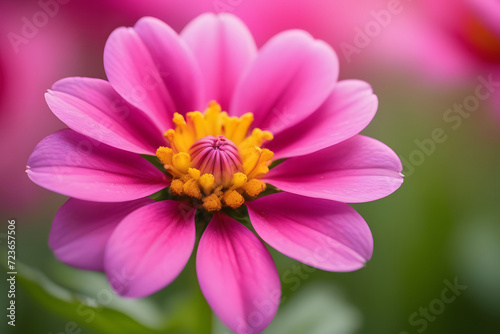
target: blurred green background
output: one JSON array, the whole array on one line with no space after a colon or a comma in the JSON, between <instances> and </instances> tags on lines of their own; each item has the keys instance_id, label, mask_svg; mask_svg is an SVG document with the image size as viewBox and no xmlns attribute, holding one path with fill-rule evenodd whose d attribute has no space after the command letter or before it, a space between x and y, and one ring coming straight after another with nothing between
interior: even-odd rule
<instances>
[{"instance_id":1,"label":"blurred green background","mask_svg":"<svg viewBox=\"0 0 500 334\"><path fill-rule=\"evenodd\" d=\"M331 273L311 268L271 250L281 277L283 300L277 316L265 333L440 333L500 333L500 124L497 111L487 99L455 129L443 119L444 112L473 93L478 82L474 80L455 81L451 84L427 81L405 67L384 65L375 45L371 45L349 63L341 57L341 79L356 78L371 82L380 103L377 116L363 133L382 141L395 150L404 161L405 182L398 191L385 199L353 206L367 221L373 233L375 246L372 260L360 271L349 273ZM112 292L103 274L78 270L56 261L47 245L51 221L66 198L24 182L20 193L7 180L15 177L6 170L2 176L1 230L2 268L5 272L7 219L16 219L16 327L9 326L4 315L0 324L0 333L230 333L211 312L198 287L193 257L179 278L162 291L142 300L128 300L119 297ZM105 40L114 27L133 24L143 13L158 16L178 30L199 13L212 7L182 10L183 2L165 2L164 12L158 12L145 1L143 10L126 8L113 2L73 1L63 6L36 38L58 37L62 30L71 35L60 47L68 53L56 56L66 59L35 88L36 104L20 107L28 124L32 114L42 115L51 124L11 125L6 114L16 109L0 104L2 127L15 127L17 138L23 137L22 147L34 145L55 129L63 127L43 103L43 92L55 81L66 76L87 76L104 77L101 57ZM10 15L2 27L2 55L13 52L4 36L22 26L21 18L40 10L36 1L2 1L2 15ZM293 27L308 28L308 23L299 15L291 16L287 23L273 26L257 37L260 44L280 29ZM359 2L358 14L352 21L361 25L375 3ZM2 315L6 313L8 284L4 273L0 286ZM307 14L335 18L340 12L333 11L325 13L318 4ZM442 128L447 139L440 143L429 144L433 131ZM339 53L339 42L353 30L351 21L345 29L347 35L328 40ZM20 150L17 167L23 168L31 149ZM231 11L242 16L255 5L244 3ZM2 143L16 148L17 143L2 131ZM2 166L18 159L2 151ZM324 39L336 34L327 23L322 29ZM299 14L304 3L289 2L288 11L295 3ZM428 155L416 142L428 143ZM262 4L261 10L275 10L274 6ZM23 73L22 82L33 81ZM489 75L479 68L476 75ZM7 87L11 83L5 79L2 84ZM408 61L407 67L417 66Z\"/></svg>"}]
</instances>

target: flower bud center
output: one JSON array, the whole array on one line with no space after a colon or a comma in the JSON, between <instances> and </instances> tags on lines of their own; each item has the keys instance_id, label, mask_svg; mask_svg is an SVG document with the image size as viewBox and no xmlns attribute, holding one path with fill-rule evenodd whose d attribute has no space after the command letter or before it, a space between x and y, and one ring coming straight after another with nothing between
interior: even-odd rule
<instances>
[{"instance_id":1,"label":"flower bud center","mask_svg":"<svg viewBox=\"0 0 500 334\"><path fill-rule=\"evenodd\" d=\"M196 141L191 147L189 151L193 167L198 169L203 174L211 174L214 176L216 184L220 184L227 186L231 181L234 174L242 170L242 161L239 154L238 149L233 142L221 135L217 136L206 136Z\"/></svg>"}]
</instances>

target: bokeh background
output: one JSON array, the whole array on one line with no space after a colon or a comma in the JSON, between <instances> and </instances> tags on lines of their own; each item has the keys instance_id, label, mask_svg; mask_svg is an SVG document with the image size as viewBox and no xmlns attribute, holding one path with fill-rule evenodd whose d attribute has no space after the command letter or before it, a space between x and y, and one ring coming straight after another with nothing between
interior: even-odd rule
<instances>
[{"instance_id":1,"label":"bokeh background","mask_svg":"<svg viewBox=\"0 0 500 334\"><path fill-rule=\"evenodd\" d=\"M371 82L380 102L377 116L363 133L383 141L397 152L404 164L405 183L397 192L381 201L354 205L371 227L375 242L374 256L364 269L351 273L331 273L313 269L272 251L282 281L283 301L278 314L266 333L396 333L500 333L500 24L500 3L494 0L459 1L359 0L346 1L246 0L42 0L38 1L0 0L0 234L2 271L6 272L7 219L15 219L17 248L16 327L8 326L6 273L0 283L1 333L230 333L211 312L197 285L193 258L175 283L150 297L139 300L122 299L112 292L103 274L78 270L57 262L47 245L52 218L66 198L33 185L25 174L26 161L36 144L45 136L65 126L51 114L42 95L55 81L68 76L104 77L102 54L106 38L115 27L133 25L141 16L159 17L179 32L191 19L204 12L230 12L242 18L252 31L259 46L279 31L295 28L305 29L315 37L327 41L339 54L341 79L356 78Z\"/></svg>"}]
</instances>

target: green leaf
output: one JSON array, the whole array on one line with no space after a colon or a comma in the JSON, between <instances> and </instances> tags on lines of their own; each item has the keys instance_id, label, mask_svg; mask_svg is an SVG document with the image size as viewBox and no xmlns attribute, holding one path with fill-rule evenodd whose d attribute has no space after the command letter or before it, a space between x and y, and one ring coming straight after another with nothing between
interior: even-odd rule
<instances>
[{"instance_id":1,"label":"green leaf","mask_svg":"<svg viewBox=\"0 0 500 334\"><path fill-rule=\"evenodd\" d=\"M148 197L156 201L172 200L176 200L172 194L171 194L169 186L149 196Z\"/></svg>"},{"instance_id":2,"label":"green leaf","mask_svg":"<svg viewBox=\"0 0 500 334\"><path fill-rule=\"evenodd\" d=\"M149 162L152 164L161 171L163 172L167 172L166 171L163 165L157 156L148 155L142 154L144 155L140 155L144 158Z\"/></svg>"},{"instance_id":3,"label":"green leaf","mask_svg":"<svg viewBox=\"0 0 500 334\"><path fill-rule=\"evenodd\" d=\"M247 209L245 205L243 205L236 209L224 208L226 209L223 210L227 215L243 224L251 225L250 220L249 218Z\"/></svg>"},{"instance_id":4,"label":"green leaf","mask_svg":"<svg viewBox=\"0 0 500 334\"><path fill-rule=\"evenodd\" d=\"M186 297L185 295L182 300L177 300L172 311L172 319L164 329L164 333L191 334L212 334L212 312L204 298L196 282L196 289Z\"/></svg>"},{"instance_id":5,"label":"green leaf","mask_svg":"<svg viewBox=\"0 0 500 334\"><path fill-rule=\"evenodd\" d=\"M305 333L314 334L332 333L345 334L354 334L361 326L361 314L355 307L349 304L339 291L330 285L318 283L313 283L303 287L297 294L293 295L289 301L283 308L279 310L275 319L264 332L270 334L301 334Z\"/></svg>"},{"instance_id":6,"label":"green leaf","mask_svg":"<svg viewBox=\"0 0 500 334\"><path fill-rule=\"evenodd\" d=\"M16 280L22 290L48 310L65 318L77 324L78 328L83 327L102 333L123 333L127 334L142 333L162 333L162 331L145 326L130 316L108 306L107 303L100 304L95 302L95 298L72 292L57 284L52 281L41 272L20 263L16 263L17 270ZM101 291L102 298L119 298L109 288ZM99 301L99 294L96 299Z\"/></svg>"},{"instance_id":7,"label":"green leaf","mask_svg":"<svg viewBox=\"0 0 500 334\"><path fill-rule=\"evenodd\" d=\"M252 200L256 199L269 195L276 193L283 192L283 191L276 187L270 184L266 184L266 190L265 190L256 197L257 198L252 199Z\"/></svg>"},{"instance_id":8,"label":"green leaf","mask_svg":"<svg viewBox=\"0 0 500 334\"><path fill-rule=\"evenodd\" d=\"M269 166L268 168L271 170L272 169L286 160L286 158L281 158L283 159L279 159L272 161L272 162Z\"/></svg>"}]
</instances>

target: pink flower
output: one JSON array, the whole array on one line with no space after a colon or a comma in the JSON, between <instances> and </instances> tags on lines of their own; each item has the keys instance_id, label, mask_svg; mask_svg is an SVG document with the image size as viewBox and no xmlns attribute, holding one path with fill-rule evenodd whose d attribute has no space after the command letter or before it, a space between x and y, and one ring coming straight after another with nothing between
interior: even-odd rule
<instances>
[{"instance_id":1,"label":"pink flower","mask_svg":"<svg viewBox=\"0 0 500 334\"><path fill-rule=\"evenodd\" d=\"M37 210L48 203L47 192L34 184L26 177L24 170L28 158L34 147L46 134L62 128L63 124L54 116L47 117L48 108L43 96L47 88L57 79L79 71L86 71L85 64L93 64L88 73L100 74L95 70L94 53L96 62L102 57L102 46L111 28L116 26L110 18L111 9L104 11L102 1L61 1L39 0L17 1L0 1L0 79L0 151L4 158L0 164L0 173L2 180L0 190L0 210L20 218L19 223L23 225L35 220L26 218L37 216ZM92 51L98 44L100 53ZM117 12L116 7L112 13L116 16Z\"/></svg>"},{"instance_id":2,"label":"pink flower","mask_svg":"<svg viewBox=\"0 0 500 334\"><path fill-rule=\"evenodd\" d=\"M48 86L67 72L60 69L69 67L68 55L77 56L76 52L67 49L72 37L72 29L65 27L58 21L39 29L35 27L31 30L22 27L29 25L21 19L30 19L40 8L35 2L29 3L25 1L0 1L0 71L0 151L3 157L0 166L1 183L0 192L0 210L11 215L20 215L22 211L29 207L32 212L47 193L26 178L24 167L34 145L47 134L61 128L62 124L53 116L47 117L47 107L42 95ZM28 219L20 219L20 224L25 224Z\"/></svg>"},{"instance_id":3,"label":"pink flower","mask_svg":"<svg viewBox=\"0 0 500 334\"><path fill-rule=\"evenodd\" d=\"M424 0L420 2L405 5L401 19L392 21L381 36L377 36L373 51L370 55L372 62L374 57L378 63L385 63L393 70L398 67L409 72L414 72L419 79L437 85L451 86L456 88L471 84L477 85L480 76L496 83L500 81L500 2L493 0L472 0L458 1L448 0L442 1ZM496 110L500 112L500 90L496 89L492 94L488 94L488 101ZM451 9L454 15L449 15Z\"/></svg>"},{"instance_id":4,"label":"pink flower","mask_svg":"<svg viewBox=\"0 0 500 334\"><path fill-rule=\"evenodd\" d=\"M463 82L470 79L475 80L479 74L500 73L500 14L500 2L493 0L469 0L457 2L452 0L440 1L426 0L412 6L408 5L403 14L404 18L400 20L394 20L381 37L380 51L394 66L394 60L399 61L410 69L418 69L418 73L440 82L455 83L459 80ZM453 8L453 15L450 15L450 8Z\"/></svg>"},{"instance_id":5,"label":"pink flower","mask_svg":"<svg viewBox=\"0 0 500 334\"><path fill-rule=\"evenodd\" d=\"M50 108L69 128L50 135L39 143L28 162L28 176L39 185L71 197L55 217L49 240L50 246L61 261L78 268L104 271L114 289L125 297L143 297L162 289L176 278L187 262L195 245L195 210L211 218L199 242L196 263L200 286L209 304L225 324L238 333L258 333L271 322L280 302L280 280L271 256L262 242L245 225L230 217L246 208L252 225L263 240L284 254L310 265L329 271L351 271L361 268L372 255L373 242L370 230L361 216L345 203L370 201L389 195L402 184L401 163L393 151L378 141L358 134L373 118L379 102L367 83L355 80L338 81L338 60L331 47L300 30L286 31L274 37L258 51L251 34L239 19L231 15L204 14L190 23L180 36L158 19L143 18L132 28L119 28L110 35L104 50L104 65L109 82L91 78L67 78L56 83L46 96ZM161 166L157 167L140 155L156 155ZM158 191L169 199L156 201L147 197ZM269 171L270 162L287 158Z\"/></svg>"}]
</instances>

